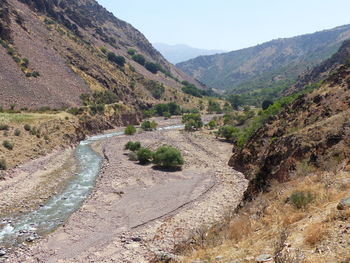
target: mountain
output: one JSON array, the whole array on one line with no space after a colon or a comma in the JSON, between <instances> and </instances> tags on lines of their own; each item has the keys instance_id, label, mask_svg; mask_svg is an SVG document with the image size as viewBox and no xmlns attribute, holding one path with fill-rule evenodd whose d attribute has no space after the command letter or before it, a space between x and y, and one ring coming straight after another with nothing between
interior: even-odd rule
<instances>
[{"instance_id":1,"label":"mountain","mask_svg":"<svg viewBox=\"0 0 350 263\"><path fill-rule=\"evenodd\" d=\"M219 50L210 50L194 48L183 44L171 45L163 43L154 43L153 46L162 53L164 57L172 63L174 64L189 60L195 58L199 56L208 55L212 55L225 52L227 51Z\"/></svg>"},{"instance_id":2,"label":"mountain","mask_svg":"<svg viewBox=\"0 0 350 263\"><path fill-rule=\"evenodd\" d=\"M324 79L319 87L310 92L299 95L293 102L286 104L279 114L270 116L265 123L253 134L245 145L241 148L236 147L229 163L234 169L244 172L246 176L251 182L251 191L265 188L273 180L282 181L293 175L297 168L305 167L309 170L313 168L326 171L344 161L349 162L350 114L350 65L340 57L350 57L350 41L346 41L334 56L311 71L311 75L315 80ZM327 78L325 76L328 70Z\"/></svg>"},{"instance_id":3,"label":"mountain","mask_svg":"<svg viewBox=\"0 0 350 263\"><path fill-rule=\"evenodd\" d=\"M291 38L281 39L274 40L257 46L227 53L208 56L203 56L184 62L177 64L178 68L191 75L199 80L211 88L227 90L237 93L243 93L249 90L263 89L269 87L276 87L283 84L295 81L299 75L330 57L339 48L343 41L350 38L350 24L332 29Z\"/></svg>"},{"instance_id":4,"label":"mountain","mask_svg":"<svg viewBox=\"0 0 350 263\"><path fill-rule=\"evenodd\" d=\"M159 101L172 100L181 100L181 81L186 80L201 87L199 83L170 64L148 41L143 34L126 22L120 20L101 6L94 0L0 0L0 94L1 98L0 105L7 107L13 104L18 108L39 108L43 106L48 106L52 108L71 107L82 105L81 94L97 94L96 97L108 91L114 93L115 100L123 103L129 107L139 109L146 108Z\"/></svg>"}]
</instances>

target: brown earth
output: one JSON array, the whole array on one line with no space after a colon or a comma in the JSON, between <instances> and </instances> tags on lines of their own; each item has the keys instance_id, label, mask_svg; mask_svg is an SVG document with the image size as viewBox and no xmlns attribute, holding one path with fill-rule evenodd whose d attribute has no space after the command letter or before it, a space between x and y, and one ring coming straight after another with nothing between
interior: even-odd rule
<instances>
[{"instance_id":1,"label":"brown earth","mask_svg":"<svg viewBox=\"0 0 350 263\"><path fill-rule=\"evenodd\" d=\"M131 136L124 136L116 137L97 143L94 148L105 155L105 162L94 191L90 197L85 203L66 223L63 227L29 247L22 249L11 255L7 262L148 262L157 255L161 256L173 251L176 245L186 241L204 227L208 227L213 223L223 220L227 211L235 208L240 202L247 185L247 180L243 179L243 175L234 171L227 166L227 155L230 151L231 145L219 141L207 134L199 132L189 134L178 130L162 130L164 131L146 132ZM186 161L182 171L167 172L153 169L151 165L142 166L129 160L123 149L125 143L130 140L139 140L144 145L153 149L163 144L171 145L180 149ZM166 122L178 123L177 119Z\"/></svg>"}]
</instances>

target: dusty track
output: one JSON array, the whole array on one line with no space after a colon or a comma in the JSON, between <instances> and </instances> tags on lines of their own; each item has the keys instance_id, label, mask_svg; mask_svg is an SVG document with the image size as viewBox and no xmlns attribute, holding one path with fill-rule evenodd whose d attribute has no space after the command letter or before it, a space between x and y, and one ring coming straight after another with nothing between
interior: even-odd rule
<instances>
[{"instance_id":1,"label":"dusty track","mask_svg":"<svg viewBox=\"0 0 350 263\"><path fill-rule=\"evenodd\" d=\"M205 225L209 225L222 219L227 209L237 207L248 184L242 174L235 172L226 165L231 151L231 145L216 140L202 133L188 134L178 130L167 130L140 134L130 137L124 136L109 139L95 146L97 150L104 153L106 160L94 191L90 197L81 208L69 219L67 223L52 234L31 246L18 251L9 258L6 262L147 262L156 254L160 254L171 251L175 245L185 240L195 231ZM128 160L123 149L125 143L130 140L140 140L144 146L155 148L163 144L171 145L180 149L185 157L186 163L181 171L169 173L153 169L151 165L141 166Z\"/></svg>"}]
</instances>

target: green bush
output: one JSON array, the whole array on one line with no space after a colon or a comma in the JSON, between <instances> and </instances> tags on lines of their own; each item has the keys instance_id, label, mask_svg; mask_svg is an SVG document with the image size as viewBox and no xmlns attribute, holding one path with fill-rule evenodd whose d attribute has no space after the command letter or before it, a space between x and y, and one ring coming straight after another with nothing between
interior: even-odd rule
<instances>
[{"instance_id":1,"label":"green bush","mask_svg":"<svg viewBox=\"0 0 350 263\"><path fill-rule=\"evenodd\" d=\"M188 131L194 131L199 129L203 127L203 123L201 117L201 115L196 113L189 113L191 114L187 114L183 115L182 119L182 123L185 124L185 130Z\"/></svg>"},{"instance_id":2,"label":"green bush","mask_svg":"<svg viewBox=\"0 0 350 263\"><path fill-rule=\"evenodd\" d=\"M136 54L132 56L132 59L141 65L144 66L146 62L146 60L144 56L139 54Z\"/></svg>"},{"instance_id":3,"label":"green bush","mask_svg":"<svg viewBox=\"0 0 350 263\"><path fill-rule=\"evenodd\" d=\"M309 191L295 191L297 192L293 192L289 198L289 201L298 209L305 208L308 204L314 200L314 198L313 194Z\"/></svg>"},{"instance_id":4,"label":"green bush","mask_svg":"<svg viewBox=\"0 0 350 263\"><path fill-rule=\"evenodd\" d=\"M150 80L145 83L144 86L147 90L151 92L152 96L156 99L160 99L163 94L165 91L164 85L156 81Z\"/></svg>"},{"instance_id":5,"label":"green bush","mask_svg":"<svg viewBox=\"0 0 350 263\"><path fill-rule=\"evenodd\" d=\"M24 127L24 128L26 131L30 131L31 130L31 126L29 124L25 124Z\"/></svg>"},{"instance_id":6,"label":"green bush","mask_svg":"<svg viewBox=\"0 0 350 263\"><path fill-rule=\"evenodd\" d=\"M3 145L5 148L9 150L13 150L14 145L12 145L14 144L6 140L4 142L3 140Z\"/></svg>"},{"instance_id":7,"label":"green bush","mask_svg":"<svg viewBox=\"0 0 350 263\"><path fill-rule=\"evenodd\" d=\"M222 113L222 110L219 103L212 100L209 100L208 108L208 112L210 113L214 113L215 111L215 113L220 114Z\"/></svg>"},{"instance_id":8,"label":"green bush","mask_svg":"<svg viewBox=\"0 0 350 263\"><path fill-rule=\"evenodd\" d=\"M136 128L132 125L128 125L125 129L124 133L127 135L134 135L136 132Z\"/></svg>"},{"instance_id":9,"label":"green bush","mask_svg":"<svg viewBox=\"0 0 350 263\"><path fill-rule=\"evenodd\" d=\"M9 125L4 124L0 124L0 131L8 131L9 129Z\"/></svg>"},{"instance_id":10,"label":"green bush","mask_svg":"<svg viewBox=\"0 0 350 263\"><path fill-rule=\"evenodd\" d=\"M237 128L233 126L224 126L220 127L217 133L217 137L221 137L231 141L236 140L238 138L240 133L240 129Z\"/></svg>"},{"instance_id":11,"label":"green bush","mask_svg":"<svg viewBox=\"0 0 350 263\"><path fill-rule=\"evenodd\" d=\"M134 49L129 49L127 52L128 54L132 56L136 54L136 50Z\"/></svg>"},{"instance_id":12,"label":"green bush","mask_svg":"<svg viewBox=\"0 0 350 263\"><path fill-rule=\"evenodd\" d=\"M137 152L137 156L138 160L140 163L141 164L145 164L151 162L153 157L153 152L150 150L146 148L140 148Z\"/></svg>"},{"instance_id":13,"label":"green bush","mask_svg":"<svg viewBox=\"0 0 350 263\"><path fill-rule=\"evenodd\" d=\"M145 121L141 124L141 128L146 131L151 131L156 129L158 125L154 120L152 121L147 121L149 120Z\"/></svg>"},{"instance_id":14,"label":"green bush","mask_svg":"<svg viewBox=\"0 0 350 263\"><path fill-rule=\"evenodd\" d=\"M5 160L6 159L0 159L0 170L6 170L7 168L7 164Z\"/></svg>"},{"instance_id":15,"label":"green bush","mask_svg":"<svg viewBox=\"0 0 350 263\"><path fill-rule=\"evenodd\" d=\"M175 148L168 146L162 146L157 149L153 156L153 163L158 166L165 168L175 168L180 167L184 164L184 160L182 156L180 151Z\"/></svg>"},{"instance_id":16,"label":"green bush","mask_svg":"<svg viewBox=\"0 0 350 263\"><path fill-rule=\"evenodd\" d=\"M159 69L157 65L158 64L156 64L152 62L146 62L145 64L145 68L152 73L155 74L157 73Z\"/></svg>"},{"instance_id":17,"label":"green bush","mask_svg":"<svg viewBox=\"0 0 350 263\"><path fill-rule=\"evenodd\" d=\"M265 110L269 108L269 106L273 104L273 101L269 100L264 100L262 103L262 109Z\"/></svg>"},{"instance_id":18,"label":"green bush","mask_svg":"<svg viewBox=\"0 0 350 263\"><path fill-rule=\"evenodd\" d=\"M134 152L140 149L141 147L141 143L137 141L138 142L134 142L130 141L125 145L125 149L128 150L129 150Z\"/></svg>"},{"instance_id":19,"label":"green bush","mask_svg":"<svg viewBox=\"0 0 350 263\"><path fill-rule=\"evenodd\" d=\"M211 120L208 124L208 127L211 129L213 129L217 127L217 122L215 120Z\"/></svg>"},{"instance_id":20,"label":"green bush","mask_svg":"<svg viewBox=\"0 0 350 263\"><path fill-rule=\"evenodd\" d=\"M100 47L101 52L105 54L107 54L108 50L106 47Z\"/></svg>"},{"instance_id":21,"label":"green bush","mask_svg":"<svg viewBox=\"0 0 350 263\"><path fill-rule=\"evenodd\" d=\"M23 67L28 68L29 64L29 60L27 58L23 58L21 64Z\"/></svg>"},{"instance_id":22,"label":"green bush","mask_svg":"<svg viewBox=\"0 0 350 263\"><path fill-rule=\"evenodd\" d=\"M125 61L126 62L124 57L122 56L118 56L112 52L108 52L107 56L108 60L122 67L125 65Z\"/></svg>"}]
</instances>

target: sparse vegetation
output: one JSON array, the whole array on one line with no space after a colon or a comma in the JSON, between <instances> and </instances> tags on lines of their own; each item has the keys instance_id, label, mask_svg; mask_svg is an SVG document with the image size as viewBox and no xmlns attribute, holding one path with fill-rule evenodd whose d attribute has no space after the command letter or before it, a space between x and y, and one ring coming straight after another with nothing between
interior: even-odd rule
<instances>
[{"instance_id":1,"label":"sparse vegetation","mask_svg":"<svg viewBox=\"0 0 350 263\"><path fill-rule=\"evenodd\" d=\"M152 96L156 99L160 99L165 91L164 85L163 84L156 81L151 80L149 81L148 81L144 84L145 88L151 92Z\"/></svg>"},{"instance_id":2,"label":"sparse vegetation","mask_svg":"<svg viewBox=\"0 0 350 263\"><path fill-rule=\"evenodd\" d=\"M170 169L181 167L184 163L184 160L182 156L180 151L178 149L168 146L162 146L157 149L153 156L153 163L163 168Z\"/></svg>"},{"instance_id":3,"label":"sparse vegetation","mask_svg":"<svg viewBox=\"0 0 350 263\"><path fill-rule=\"evenodd\" d=\"M217 133L217 137L221 137L224 138L229 141L236 141L237 139L240 135L241 130L233 126L227 125L225 126L220 127Z\"/></svg>"},{"instance_id":4,"label":"sparse vegetation","mask_svg":"<svg viewBox=\"0 0 350 263\"><path fill-rule=\"evenodd\" d=\"M26 131L30 131L31 130L31 126L29 124L25 124L24 127L24 128Z\"/></svg>"},{"instance_id":5,"label":"sparse vegetation","mask_svg":"<svg viewBox=\"0 0 350 263\"><path fill-rule=\"evenodd\" d=\"M156 129L158 125L154 120L152 121L147 121L149 120L145 121L141 124L141 128L146 131L151 131Z\"/></svg>"},{"instance_id":6,"label":"sparse vegetation","mask_svg":"<svg viewBox=\"0 0 350 263\"><path fill-rule=\"evenodd\" d=\"M128 125L125 129L124 133L127 135L134 135L136 132L136 128L132 125Z\"/></svg>"},{"instance_id":7,"label":"sparse vegetation","mask_svg":"<svg viewBox=\"0 0 350 263\"><path fill-rule=\"evenodd\" d=\"M0 131L8 131L9 129L9 125L4 124L0 124Z\"/></svg>"},{"instance_id":8,"label":"sparse vegetation","mask_svg":"<svg viewBox=\"0 0 350 263\"><path fill-rule=\"evenodd\" d=\"M11 150L13 150L14 146L13 143L9 142L11 141L6 140L4 142L3 140L3 145L6 149Z\"/></svg>"},{"instance_id":9,"label":"sparse vegetation","mask_svg":"<svg viewBox=\"0 0 350 263\"><path fill-rule=\"evenodd\" d=\"M18 137L19 136L21 135L21 131L18 129L17 128L14 132L14 135Z\"/></svg>"},{"instance_id":10,"label":"sparse vegetation","mask_svg":"<svg viewBox=\"0 0 350 263\"><path fill-rule=\"evenodd\" d=\"M214 113L221 114L223 112L219 103L213 100L209 100L208 109L208 113L211 113L209 114Z\"/></svg>"},{"instance_id":11,"label":"sparse vegetation","mask_svg":"<svg viewBox=\"0 0 350 263\"><path fill-rule=\"evenodd\" d=\"M6 170L7 168L7 164L5 159L0 159L0 170Z\"/></svg>"},{"instance_id":12,"label":"sparse vegetation","mask_svg":"<svg viewBox=\"0 0 350 263\"><path fill-rule=\"evenodd\" d=\"M314 200L314 196L311 192L307 191L308 192L302 191L294 191L289 198L289 201L298 209L306 208L308 204Z\"/></svg>"}]
</instances>

